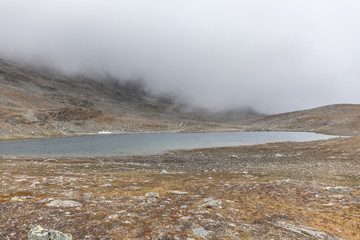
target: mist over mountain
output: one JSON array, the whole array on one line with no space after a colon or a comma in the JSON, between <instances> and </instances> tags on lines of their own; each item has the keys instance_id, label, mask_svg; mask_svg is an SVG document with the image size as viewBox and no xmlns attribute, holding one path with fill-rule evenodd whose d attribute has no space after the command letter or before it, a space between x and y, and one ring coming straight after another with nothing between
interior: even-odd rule
<instances>
[{"instance_id":1,"label":"mist over mountain","mask_svg":"<svg viewBox=\"0 0 360 240\"><path fill-rule=\"evenodd\" d=\"M360 99L360 73L357 66L360 56L360 30L358 26L360 5L358 1L352 0L344 2L330 0L304 1L292 1L278 0L274 1L256 0L249 1L187 0L177 2L161 0L149 1L142 0L120 1L80 0L76 1L62 0L47 1L43 0L28 1L24 0L1 0L0 5L0 57L28 64L54 69L63 73L73 75L86 73L97 74L108 74L118 79L142 79L149 90L155 93L169 93L198 107L220 110L250 106L260 112L267 113L276 113L308 108L337 103L358 103Z\"/></svg>"}]
</instances>

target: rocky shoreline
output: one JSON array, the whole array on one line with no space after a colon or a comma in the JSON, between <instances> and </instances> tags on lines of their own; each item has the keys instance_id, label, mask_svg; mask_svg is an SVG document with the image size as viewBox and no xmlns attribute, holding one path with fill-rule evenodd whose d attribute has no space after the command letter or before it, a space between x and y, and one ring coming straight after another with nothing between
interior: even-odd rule
<instances>
[{"instance_id":1,"label":"rocky shoreline","mask_svg":"<svg viewBox=\"0 0 360 240\"><path fill-rule=\"evenodd\" d=\"M358 224L360 192L359 188L360 166L357 155L360 138L340 138L323 141L292 143L275 143L251 146L175 151L160 155L124 157L72 159L65 158L17 159L0 158L1 185L0 194L1 211L0 218L0 233L3 239L26 239L30 230L39 225L47 229L52 229L71 234L74 239L342 239L358 239L360 235L360 228Z\"/></svg>"}]
</instances>

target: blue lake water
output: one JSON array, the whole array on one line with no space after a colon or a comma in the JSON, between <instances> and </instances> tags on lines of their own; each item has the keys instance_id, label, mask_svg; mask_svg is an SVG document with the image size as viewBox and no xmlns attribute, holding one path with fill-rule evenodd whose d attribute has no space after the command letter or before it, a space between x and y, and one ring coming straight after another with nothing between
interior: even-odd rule
<instances>
[{"instance_id":1,"label":"blue lake water","mask_svg":"<svg viewBox=\"0 0 360 240\"><path fill-rule=\"evenodd\" d=\"M67 157L72 156L83 157L131 155L141 155L162 153L170 150L203 148L260 144L274 142L324 140L335 136L324 135L320 134L299 132L220 132L216 133L164 133L130 134L98 135L42 139L36 139L9 141L0 142L0 156L13 157L18 156L35 157L50 156Z\"/></svg>"}]
</instances>

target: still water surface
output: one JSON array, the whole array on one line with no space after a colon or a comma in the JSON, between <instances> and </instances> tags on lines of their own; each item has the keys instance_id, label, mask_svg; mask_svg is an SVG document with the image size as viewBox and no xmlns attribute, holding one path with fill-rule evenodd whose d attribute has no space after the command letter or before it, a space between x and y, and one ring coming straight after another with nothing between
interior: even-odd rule
<instances>
[{"instance_id":1,"label":"still water surface","mask_svg":"<svg viewBox=\"0 0 360 240\"><path fill-rule=\"evenodd\" d=\"M306 141L328 139L334 136L300 132L220 132L218 133L160 133L138 134L90 135L92 136L81 136L60 138L40 139L35 139L0 142L0 156L30 156L34 157L39 156L76 156L80 157L91 156L110 156L155 154L177 149L190 149L229 146L250 145L274 142L299 141Z\"/></svg>"}]
</instances>

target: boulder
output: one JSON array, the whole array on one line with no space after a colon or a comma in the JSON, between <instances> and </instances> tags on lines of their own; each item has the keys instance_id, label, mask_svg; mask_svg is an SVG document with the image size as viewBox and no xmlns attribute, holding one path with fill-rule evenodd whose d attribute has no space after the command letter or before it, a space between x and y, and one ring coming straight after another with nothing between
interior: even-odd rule
<instances>
[{"instance_id":1,"label":"boulder","mask_svg":"<svg viewBox=\"0 0 360 240\"><path fill-rule=\"evenodd\" d=\"M46 229L42 228L41 226L37 226L30 230L30 231L28 234L28 240L72 240L72 235L68 233L66 233L66 234L56 230Z\"/></svg>"}]
</instances>

